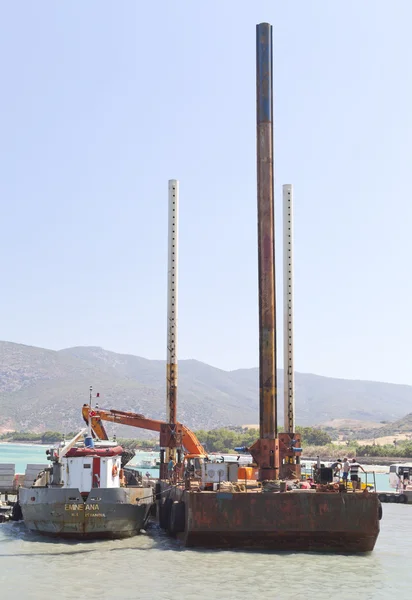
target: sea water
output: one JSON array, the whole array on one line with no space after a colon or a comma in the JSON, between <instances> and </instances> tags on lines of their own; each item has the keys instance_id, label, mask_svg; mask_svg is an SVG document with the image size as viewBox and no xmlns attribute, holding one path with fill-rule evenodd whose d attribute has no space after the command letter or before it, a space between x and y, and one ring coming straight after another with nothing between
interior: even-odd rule
<instances>
[{"instance_id":1,"label":"sea water","mask_svg":"<svg viewBox=\"0 0 412 600\"><path fill-rule=\"evenodd\" d=\"M155 526L139 536L123 540L107 541L74 542L50 539L29 532L22 523L8 522L0 526L0 595L2 600L13 600L17 598L45 600L95 600L237 600L242 597L248 600L303 598L351 600L356 596L366 600L408 599L412 593L412 570L409 565L412 554L412 505L384 504L380 535L373 552L365 555L338 555L307 553L207 550L185 549L175 540L169 538ZM2 444L0 448L0 462L13 462L12 455L21 473L26 463L42 463L44 448ZM382 474L383 482L389 476Z\"/></svg>"}]
</instances>

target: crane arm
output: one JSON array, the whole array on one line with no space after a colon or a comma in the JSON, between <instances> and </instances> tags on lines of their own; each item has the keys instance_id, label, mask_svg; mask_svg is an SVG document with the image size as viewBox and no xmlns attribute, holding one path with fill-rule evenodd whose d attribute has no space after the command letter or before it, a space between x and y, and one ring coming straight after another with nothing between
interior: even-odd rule
<instances>
[{"instance_id":1,"label":"crane arm","mask_svg":"<svg viewBox=\"0 0 412 600\"><path fill-rule=\"evenodd\" d=\"M90 416L92 429L97 436L101 439L107 440L108 437L104 427L102 421L112 422L157 432L161 432L161 428L167 422L147 418L140 414L131 412L126 412L117 410L91 409L89 405L82 406L82 415L87 424ZM182 430L182 442L186 452L190 454L206 456L207 454L201 443L198 440L195 434L190 429L181 424Z\"/></svg>"},{"instance_id":2,"label":"crane arm","mask_svg":"<svg viewBox=\"0 0 412 600\"><path fill-rule=\"evenodd\" d=\"M182 443L188 454L204 456L208 456L206 451L196 436L194 432L187 427L181 424L182 430Z\"/></svg>"}]
</instances>

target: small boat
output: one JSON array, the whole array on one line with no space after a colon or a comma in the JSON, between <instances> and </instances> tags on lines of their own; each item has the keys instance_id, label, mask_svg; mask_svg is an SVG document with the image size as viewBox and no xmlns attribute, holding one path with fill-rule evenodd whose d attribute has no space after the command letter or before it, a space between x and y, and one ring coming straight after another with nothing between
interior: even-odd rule
<instances>
[{"instance_id":1,"label":"small boat","mask_svg":"<svg viewBox=\"0 0 412 600\"><path fill-rule=\"evenodd\" d=\"M147 481L143 481L140 473L124 468L134 455L134 451L124 450L117 442L95 441L85 428L63 447L49 449L45 452L52 465L44 469L30 487L20 487L18 491L18 501L24 522L28 529L42 534L76 539L95 538L121 538L136 535L144 528L154 501L152 485Z\"/></svg>"}]
</instances>

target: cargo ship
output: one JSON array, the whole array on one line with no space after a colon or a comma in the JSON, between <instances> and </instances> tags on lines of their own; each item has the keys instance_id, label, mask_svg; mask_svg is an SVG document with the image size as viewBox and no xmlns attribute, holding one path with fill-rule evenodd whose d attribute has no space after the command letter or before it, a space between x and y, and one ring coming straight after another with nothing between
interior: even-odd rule
<instances>
[{"instance_id":1,"label":"cargo ship","mask_svg":"<svg viewBox=\"0 0 412 600\"><path fill-rule=\"evenodd\" d=\"M25 524L29 530L45 535L79 539L114 538L122 538L136 535L145 527L153 502L153 488L138 475L125 467L135 453L127 451L115 442L93 440L87 429L83 429L70 442L59 448L52 448L46 451L50 466L39 473L32 486L18 488L18 506Z\"/></svg>"}]
</instances>

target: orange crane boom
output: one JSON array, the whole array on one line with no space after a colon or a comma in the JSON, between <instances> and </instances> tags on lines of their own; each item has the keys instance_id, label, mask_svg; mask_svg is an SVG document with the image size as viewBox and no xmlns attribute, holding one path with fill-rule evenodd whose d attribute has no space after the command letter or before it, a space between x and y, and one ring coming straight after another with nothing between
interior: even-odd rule
<instances>
[{"instance_id":1,"label":"orange crane boom","mask_svg":"<svg viewBox=\"0 0 412 600\"><path fill-rule=\"evenodd\" d=\"M85 403L82 408L82 415L87 424L90 418L92 430L99 439L107 440L108 437L102 421L106 421L153 431L161 433L162 427L169 425L164 421L157 420L146 418L141 414L130 412L126 412L113 409L107 410L98 408L94 409ZM207 456L206 451L193 432L183 424L177 423L182 435L182 445L188 454L196 456Z\"/></svg>"}]
</instances>

